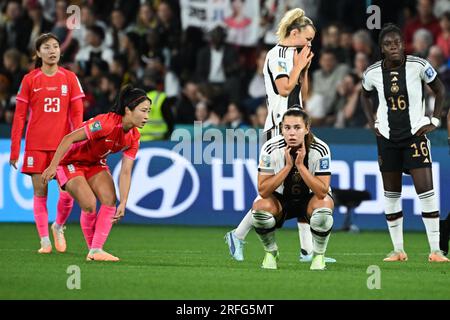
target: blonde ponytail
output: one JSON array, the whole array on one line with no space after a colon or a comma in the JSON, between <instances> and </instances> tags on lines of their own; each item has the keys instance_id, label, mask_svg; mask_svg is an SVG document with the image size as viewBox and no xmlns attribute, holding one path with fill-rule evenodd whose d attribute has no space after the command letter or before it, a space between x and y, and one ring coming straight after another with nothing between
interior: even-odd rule
<instances>
[{"instance_id":1,"label":"blonde ponytail","mask_svg":"<svg viewBox=\"0 0 450 320\"><path fill-rule=\"evenodd\" d=\"M283 41L288 37L290 32L294 29L300 29L308 25L310 25L316 30L311 19L305 16L305 11L299 8L295 8L285 13L285 14L280 22L278 27L277 34L279 41Z\"/></svg>"}]
</instances>

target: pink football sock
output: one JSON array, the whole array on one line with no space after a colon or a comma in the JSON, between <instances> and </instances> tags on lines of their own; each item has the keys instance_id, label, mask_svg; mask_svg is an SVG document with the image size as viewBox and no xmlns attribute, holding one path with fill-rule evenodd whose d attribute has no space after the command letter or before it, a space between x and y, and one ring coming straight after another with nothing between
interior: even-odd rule
<instances>
[{"instance_id":1,"label":"pink football sock","mask_svg":"<svg viewBox=\"0 0 450 320\"><path fill-rule=\"evenodd\" d=\"M34 196L33 201L34 216L36 225L40 238L49 236L48 227L48 219L47 200L47 196Z\"/></svg>"},{"instance_id":2,"label":"pink football sock","mask_svg":"<svg viewBox=\"0 0 450 320\"><path fill-rule=\"evenodd\" d=\"M101 205L96 221L95 228L95 232L91 248L96 249L102 249L104 244L106 241L112 227L112 219L116 211L116 206L109 206Z\"/></svg>"},{"instance_id":3,"label":"pink football sock","mask_svg":"<svg viewBox=\"0 0 450 320\"><path fill-rule=\"evenodd\" d=\"M95 230L96 219L97 217L95 213L88 213L82 210L81 212L80 223L82 230L84 236L87 244L88 248L91 249L91 244L94 236Z\"/></svg>"},{"instance_id":4,"label":"pink football sock","mask_svg":"<svg viewBox=\"0 0 450 320\"><path fill-rule=\"evenodd\" d=\"M68 192L60 191L59 200L58 199L57 210L56 223L60 226L64 225L66 222L71 212L73 206L74 200Z\"/></svg>"}]
</instances>

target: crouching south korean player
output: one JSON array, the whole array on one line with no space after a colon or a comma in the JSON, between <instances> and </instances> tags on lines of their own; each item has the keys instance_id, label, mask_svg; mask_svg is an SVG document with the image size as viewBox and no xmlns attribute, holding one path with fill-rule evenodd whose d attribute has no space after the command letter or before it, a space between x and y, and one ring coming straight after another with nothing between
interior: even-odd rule
<instances>
[{"instance_id":1,"label":"crouching south korean player","mask_svg":"<svg viewBox=\"0 0 450 320\"><path fill-rule=\"evenodd\" d=\"M324 270L326 266L324 257L333 224L333 219L332 215L334 206L330 185L331 175L330 168L331 154L328 145L313 135L310 131L310 119L306 112L299 108L290 108L282 117L282 134L274 137L263 145L260 155L260 162L258 168L258 189L260 197L253 205L252 210L253 225L263 245L266 252L262 265L263 269L277 269L277 263L279 256L278 248L275 238L275 230L282 227L285 220L302 216L306 217L309 221L313 239L313 257L310 270Z\"/></svg>"},{"instance_id":2,"label":"crouching south korean player","mask_svg":"<svg viewBox=\"0 0 450 320\"><path fill-rule=\"evenodd\" d=\"M55 175L61 188L69 192L72 197L77 201L81 209L80 223L89 251L86 260L91 261L119 261L119 258L103 250L104 245L109 235L113 224L119 221L124 215L131 183L131 174L134 161L138 152L140 135L137 128L142 128L148 120L148 115L151 108L151 101L143 90L128 85L122 88L110 112L98 115L82 124L79 128L63 138L56 151L50 164L42 174L42 182L46 185ZM119 152L123 153L119 182L120 203L116 209L117 200L114 182L107 163L107 155ZM98 200L101 204L98 214L96 209Z\"/></svg>"}]
</instances>

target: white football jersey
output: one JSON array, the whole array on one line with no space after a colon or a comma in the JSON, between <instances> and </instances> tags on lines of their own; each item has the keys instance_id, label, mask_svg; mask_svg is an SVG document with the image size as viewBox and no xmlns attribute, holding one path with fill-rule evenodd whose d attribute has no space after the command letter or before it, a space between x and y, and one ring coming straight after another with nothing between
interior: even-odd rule
<instances>
[{"instance_id":1,"label":"white football jersey","mask_svg":"<svg viewBox=\"0 0 450 320\"><path fill-rule=\"evenodd\" d=\"M430 123L430 118L425 117L425 100L424 83L429 83L433 81L437 74L428 61L418 57L408 55L402 65L394 69L387 69L384 67L383 60L377 62L367 68L363 76L362 82L363 88L367 91L377 90L379 103L375 126L385 138L395 141L399 141L410 137L416 133L421 127Z\"/></svg>"},{"instance_id":2,"label":"white football jersey","mask_svg":"<svg viewBox=\"0 0 450 320\"><path fill-rule=\"evenodd\" d=\"M300 85L296 86L288 97L281 96L278 91L275 84L275 80L282 77L288 77L293 67L293 62L294 52L298 49L295 47L289 47L278 44L267 53L263 72L266 92L267 97L268 115L265 122L264 131L265 132L279 125L283 115L286 111L289 105L297 104L302 105Z\"/></svg>"},{"instance_id":3,"label":"white football jersey","mask_svg":"<svg viewBox=\"0 0 450 320\"><path fill-rule=\"evenodd\" d=\"M287 145L282 135L277 136L272 138L265 143L261 149L258 170L260 175L274 175L280 172L285 166L285 150ZM307 155L307 166L310 173L315 176L324 175L331 175L330 165L331 167L331 153L327 144L321 140L315 137L313 142ZM283 195L284 188L284 184L281 184L275 191ZM302 179L301 183L305 184Z\"/></svg>"}]
</instances>

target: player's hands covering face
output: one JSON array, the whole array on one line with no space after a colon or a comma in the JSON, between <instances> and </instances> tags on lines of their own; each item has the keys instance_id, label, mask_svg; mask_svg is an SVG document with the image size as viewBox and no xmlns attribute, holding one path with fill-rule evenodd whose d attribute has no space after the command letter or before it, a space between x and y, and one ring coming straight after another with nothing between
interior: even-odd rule
<instances>
[{"instance_id":1,"label":"player's hands covering face","mask_svg":"<svg viewBox=\"0 0 450 320\"><path fill-rule=\"evenodd\" d=\"M304 139L301 145L298 149L296 153L297 155L295 161L295 165L298 169L302 164L303 166L303 162L306 155L306 147L304 141Z\"/></svg>"}]
</instances>

